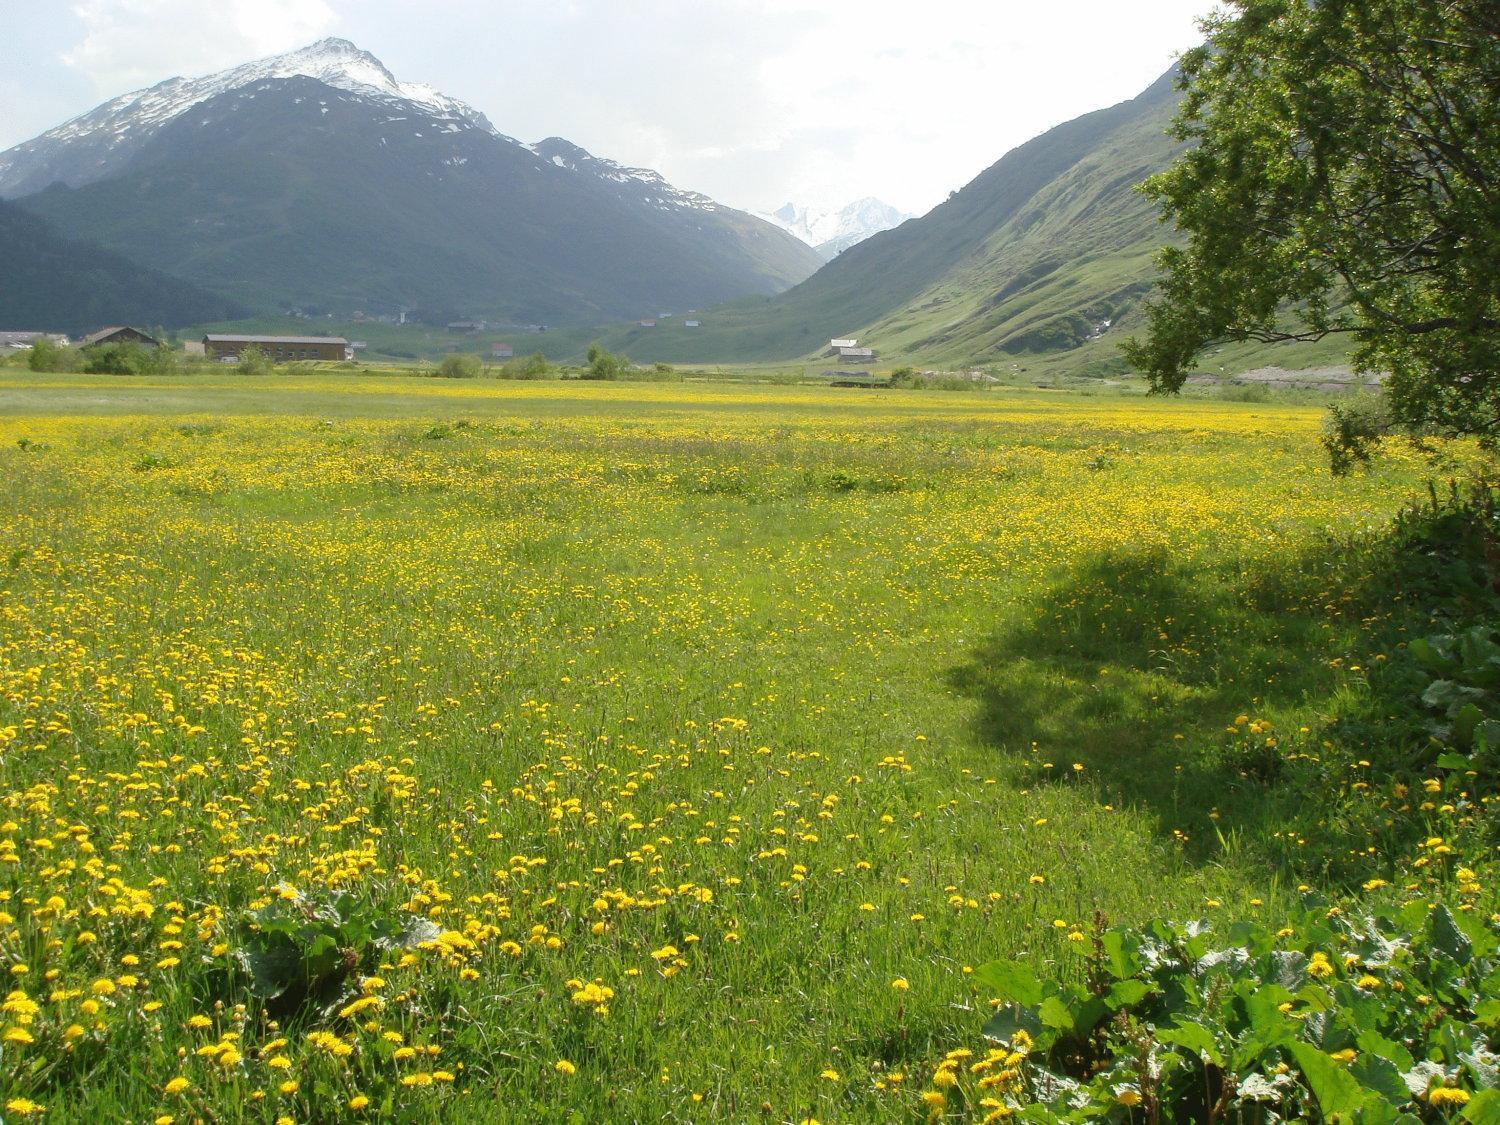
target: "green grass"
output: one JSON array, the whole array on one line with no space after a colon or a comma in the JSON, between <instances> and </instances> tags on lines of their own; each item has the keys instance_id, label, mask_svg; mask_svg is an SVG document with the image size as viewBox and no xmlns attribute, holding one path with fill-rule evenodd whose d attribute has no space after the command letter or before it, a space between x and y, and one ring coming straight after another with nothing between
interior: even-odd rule
<instances>
[{"instance_id":1,"label":"green grass","mask_svg":"<svg viewBox=\"0 0 1500 1125\"><path fill-rule=\"evenodd\" d=\"M916 1112L917 1072L975 1038L984 1016L964 966L1021 953L1070 973L1068 933L1100 913L1126 923L1224 908L1275 919L1301 878L1340 885L1338 834L1305 857L1272 834L1309 813L1315 794L1247 776L1225 731L1242 713L1291 734L1365 689L1358 576L1341 547L1380 527L1420 483L1425 465L1405 452L1348 481L1324 476L1317 410L1297 406L1010 394L861 393L771 386L460 382L338 375L121 379L0 372L0 798L17 862L0 864L6 924L0 958L43 1010L0 1067L4 1095L38 1102L58 1119L341 1119L359 1094L381 1115L413 1120L881 1119ZM258 1003L235 962L244 912L285 884L308 894L347 888L378 918L423 914L475 944L366 960L385 1006L354 1018ZM569 997L593 978L615 990L606 1016ZM306 1035L319 1028L355 1048L344 1062ZM137 977L83 1012L93 981ZM383 1032L441 1053L403 1060ZM209 1049L231 1030L239 1058Z\"/></svg>"}]
</instances>

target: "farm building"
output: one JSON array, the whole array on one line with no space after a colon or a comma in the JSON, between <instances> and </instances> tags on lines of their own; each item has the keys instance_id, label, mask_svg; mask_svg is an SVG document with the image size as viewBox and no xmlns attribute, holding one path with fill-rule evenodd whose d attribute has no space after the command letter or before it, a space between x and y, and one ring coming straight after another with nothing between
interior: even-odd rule
<instances>
[{"instance_id":1,"label":"farm building","mask_svg":"<svg viewBox=\"0 0 1500 1125\"><path fill-rule=\"evenodd\" d=\"M695 319L684 321L684 326L687 328L696 328L700 327L700 321Z\"/></svg>"},{"instance_id":2,"label":"farm building","mask_svg":"<svg viewBox=\"0 0 1500 1125\"><path fill-rule=\"evenodd\" d=\"M461 320L448 323L446 327L450 331L471 334L483 332L486 327L486 322L482 320Z\"/></svg>"},{"instance_id":3,"label":"farm building","mask_svg":"<svg viewBox=\"0 0 1500 1125\"><path fill-rule=\"evenodd\" d=\"M514 354L514 348L512 344L501 342L493 342L490 351L491 357L495 359L506 359L513 358Z\"/></svg>"},{"instance_id":4,"label":"farm building","mask_svg":"<svg viewBox=\"0 0 1500 1125\"><path fill-rule=\"evenodd\" d=\"M644 328L653 328L657 327L657 320L653 319L643 319L638 322L639 327Z\"/></svg>"},{"instance_id":5,"label":"farm building","mask_svg":"<svg viewBox=\"0 0 1500 1125\"><path fill-rule=\"evenodd\" d=\"M120 344L134 344L146 347L162 347L162 342L145 333L130 327L115 326L103 328L87 335L80 341L80 347L85 349L93 347Z\"/></svg>"},{"instance_id":6,"label":"farm building","mask_svg":"<svg viewBox=\"0 0 1500 1125\"><path fill-rule=\"evenodd\" d=\"M46 340L61 346L67 345L69 339L64 335L32 331L0 331L0 353L30 349L37 340Z\"/></svg>"},{"instance_id":7,"label":"farm building","mask_svg":"<svg viewBox=\"0 0 1500 1125\"><path fill-rule=\"evenodd\" d=\"M837 355L841 349L850 348L856 348L858 345L858 340L853 338L844 339L836 338L830 340L826 355L831 356Z\"/></svg>"},{"instance_id":8,"label":"farm building","mask_svg":"<svg viewBox=\"0 0 1500 1125\"><path fill-rule=\"evenodd\" d=\"M840 364L861 365L871 363L875 360L875 353L873 349L850 346L837 349L837 359Z\"/></svg>"},{"instance_id":9,"label":"farm building","mask_svg":"<svg viewBox=\"0 0 1500 1125\"><path fill-rule=\"evenodd\" d=\"M238 359L243 350L257 348L270 359L281 362L292 360L325 360L342 361L348 357L348 341L341 337L307 337L285 336L231 335L209 334L202 341L208 357L214 360Z\"/></svg>"}]
</instances>

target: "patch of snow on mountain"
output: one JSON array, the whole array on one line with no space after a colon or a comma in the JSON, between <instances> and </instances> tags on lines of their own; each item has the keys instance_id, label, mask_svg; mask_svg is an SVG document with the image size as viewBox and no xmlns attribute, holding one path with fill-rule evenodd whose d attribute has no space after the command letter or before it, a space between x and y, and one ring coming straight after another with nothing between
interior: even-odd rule
<instances>
[{"instance_id":1,"label":"patch of snow on mountain","mask_svg":"<svg viewBox=\"0 0 1500 1125\"><path fill-rule=\"evenodd\" d=\"M789 203L774 212L762 213L758 217L779 226L804 242L821 250L829 257L879 232L893 228L913 217L874 198L864 198L837 209L805 207Z\"/></svg>"},{"instance_id":2,"label":"patch of snow on mountain","mask_svg":"<svg viewBox=\"0 0 1500 1125\"><path fill-rule=\"evenodd\" d=\"M562 138L552 137L526 147L562 169L595 176L599 179L624 186L639 186L650 190L654 195L643 200L661 210L719 211L722 206L709 197L699 193L676 188L655 170L625 166L611 160L596 156Z\"/></svg>"},{"instance_id":3,"label":"patch of snow on mountain","mask_svg":"<svg viewBox=\"0 0 1500 1125\"><path fill-rule=\"evenodd\" d=\"M252 62L201 78L172 78L145 89L123 95L46 133L19 149L24 150L45 142L68 142L111 131L120 134L153 132L200 104L230 91L246 87L266 88L266 82L293 77L307 77L332 87L363 96L373 95L415 105L429 116L441 115L501 136L480 112L423 84L400 82L373 56L346 40L329 38L308 47Z\"/></svg>"}]
</instances>

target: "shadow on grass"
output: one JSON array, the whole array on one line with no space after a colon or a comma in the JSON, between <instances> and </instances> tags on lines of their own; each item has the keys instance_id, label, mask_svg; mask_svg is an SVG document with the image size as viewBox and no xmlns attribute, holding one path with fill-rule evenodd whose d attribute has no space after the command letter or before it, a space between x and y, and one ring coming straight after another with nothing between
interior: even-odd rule
<instances>
[{"instance_id":1,"label":"shadow on grass","mask_svg":"<svg viewBox=\"0 0 1500 1125\"><path fill-rule=\"evenodd\" d=\"M1428 750L1420 704L1421 679L1399 651L1401 640L1430 630L1437 604L1473 587L1474 560L1461 550L1452 558L1436 558L1430 540L1399 523L1388 534L1355 542L1326 541L1299 554L1247 563L1239 569L1200 569L1162 553L1139 552L1096 557L1054 588L1030 622L996 633L950 676L955 688L980 702L979 730L986 743L1009 753L1038 784L1093 784L1103 801L1148 810L1165 836L1175 833L1196 861L1243 849L1331 875L1370 846L1374 814L1338 811L1354 769L1378 783L1418 766ZM1376 652L1391 658L1367 667Z\"/></svg>"}]
</instances>

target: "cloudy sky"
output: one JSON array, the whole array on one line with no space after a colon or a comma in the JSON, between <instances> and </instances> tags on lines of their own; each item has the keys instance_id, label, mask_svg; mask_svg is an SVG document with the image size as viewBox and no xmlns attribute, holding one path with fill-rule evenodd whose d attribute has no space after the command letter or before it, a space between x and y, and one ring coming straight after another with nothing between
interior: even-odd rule
<instances>
[{"instance_id":1,"label":"cloudy sky","mask_svg":"<svg viewBox=\"0 0 1500 1125\"><path fill-rule=\"evenodd\" d=\"M768 210L788 200L827 207L872 194L913 213L925 211L1017 144L1064 120L1137 94L1198 39L1195 20L1213 8L1208 0L554 0L0 0L0 149L24 140L113 96L173 76L202 74L337 34L376 54L400 79L429 83L483 110L500 130L528 141L558 134L617 161L657 168L676 183L741 207Z\"/></svg>"}]
</instances>

